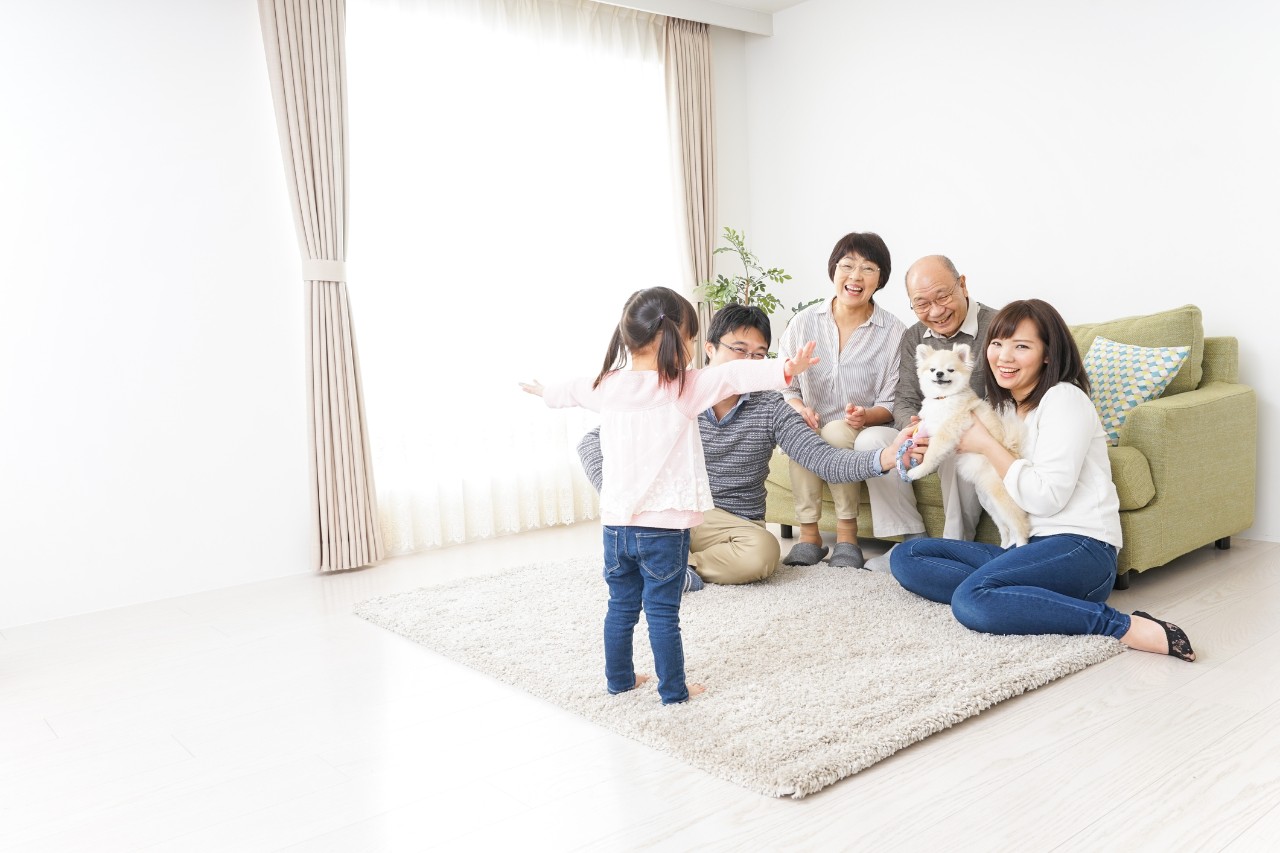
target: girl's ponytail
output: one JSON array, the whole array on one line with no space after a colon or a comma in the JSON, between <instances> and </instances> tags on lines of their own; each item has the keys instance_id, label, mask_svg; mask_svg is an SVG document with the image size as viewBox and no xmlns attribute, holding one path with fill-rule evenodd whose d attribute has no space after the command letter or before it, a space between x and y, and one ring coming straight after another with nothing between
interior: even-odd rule
<instances>
[{"instance_id":1,"label":"girl's ponytail","mask_svg":"<svg viewBox=\"0 0 1280 853\"><path fill-rule=\"evenodd\" d=\"M610 340L607 352L602 369L593 382L593 389L599 386L602 381L609 373L624 368L626 361L626 348L624 344L621 326L615 328L614 332Z\"/></svg>"},{"instance_id":2,"label":"girl's ponytail","mask_svg":"<svg viewBox=\"0 0 1280 853\"><path fill-rule=\"evenodd\" d=\"M659 379L660 385L676 381L678 395L683 393L685 382L685 373L688 360L688 354L685 349L685 338L681 325L665 312L659 318L659 328L662 334L657 356Z\"/></svg>"},{"instance_id":3,"label":"girl's ponytail","mask_svg":"<svg viewBox=\"0 0 1280 853\"><path fill-rule=\"evenodd\" d=\"M613 333L601 372L592 385L597 388L606 375L625 366L628 353L649 346L661 334L661 341L656 356L660 384L677 383L679 393L683 393L685 385L685 369L690 355L685 348L686 340L695 337L698 331L698 322L695 309L688 300L668 288L654 287L635 292L626 302L621 320Z\"/></svg>"}]
</instances>

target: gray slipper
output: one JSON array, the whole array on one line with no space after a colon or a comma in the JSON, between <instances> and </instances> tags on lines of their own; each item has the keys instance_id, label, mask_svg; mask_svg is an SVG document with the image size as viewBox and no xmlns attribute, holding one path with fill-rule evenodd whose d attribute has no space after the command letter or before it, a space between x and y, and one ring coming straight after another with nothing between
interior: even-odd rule
<instances>
[{"instance_id":1,"label":"gray slipper","mask_svg":"<svg viewBox=\"0 0 1280 853\"><path fill-rule=\"evenodd\" d=\"M783 564L793 566L801 565L806 566L815 565L827 555L829 549L825 546L807 542L797 542L783 560Z\"/></svg>"},{"instance_id":2,"label":"gray slipper","mask_svg":"<svg viewBox=\"0 0 1280 853\"><path fill-rule=\"evenodd\" d=\"M833 567L864 568L865 561L861 548L855 543L841 543L836 543L828 564Z\"/></svg>"}]
</instances>

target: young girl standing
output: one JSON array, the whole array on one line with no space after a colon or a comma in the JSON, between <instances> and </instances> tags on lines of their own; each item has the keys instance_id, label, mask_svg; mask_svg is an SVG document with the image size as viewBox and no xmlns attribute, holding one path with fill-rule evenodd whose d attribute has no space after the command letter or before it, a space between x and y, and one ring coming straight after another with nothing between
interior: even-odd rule
<instances>
[{"instance_id":1,"label":"young girl standing","mask_svg":"<svg viewBox=\"0 0 1280 853\"><path fill-rule=\"evenodd\" d=\"M990 321L984 369L988 400L995 406L1013 406L1026 427L1022 458L1014 458L977 420L961 440L958 450L983 454L999 472L1011 496L1031 517L1030 543L1005 550L985 543L926 538L904 543L890 554L891 571L903 587L933 601L950 604L957 621L974 630L997 634L1100 634L1114 637L1131 648L1193 660L1196 656L1183 629L1141 611L1123 614L1105 603L1115 581L1118 550L1122 544L1118 497L1112 478L1105 435L1088 393L1089 385L1080 354L1061 315L1048 303L1035 299L1010 302Z\"/></svg>"},{"instance_id":2,"label":"young girl standing","mask_svg":"<svg viewBox=\"0 0 1280 853\"><path fill-rule=\"evenodd\" d=\"M635 674L632 650L634 628L644 608L658 678L658 692L663 704L679 703L703 691L702 685L686 685L679 610L688 558L689 530L702 522L702 513L713 508L697 420L699 413L729 395L782 388L812 364L813 343L800 348L793 360L742 360L703 370L687 368L698 331L696 312L688 300L666 287L655 287L636 292L627 301L599 375L550 386L521 382L524 391L542 396L549 407L579 406L601 413L600 440L604 463L601 509L604 544L604 576L611 592L604 624L605 670L608 692L615 694L636 688L649 678Z\"/></svg>"}]
</instances>

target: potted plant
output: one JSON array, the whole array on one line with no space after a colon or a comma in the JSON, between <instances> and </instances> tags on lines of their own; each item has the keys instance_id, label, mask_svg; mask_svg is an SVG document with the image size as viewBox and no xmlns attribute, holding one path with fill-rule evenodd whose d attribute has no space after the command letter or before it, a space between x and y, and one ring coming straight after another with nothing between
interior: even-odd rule
<instances>
[{"instance_id":1,"label":"potted plant","mask_svg":"<svg viewBox=\"0 0 1280 853\"><path fill-rule=\"evenodd\" d=\"M767 314L773 315L781 306L781 300L769 290L768 280L778 284L791 280L792 276L780 268L764 268L756 255L745 247L745 235L725 226L723 238L728 245L714 249L715 254L731 252L736 254L743 266L743 274L730 277L720 274L712 281L702 283L704 300L710 304L713 312L728 304L757 305ZM797 313L804 308L821 300L820 298L797 304L791 309L791 313Z\"/></svg>"},{"instance_id":2,"label":"potted plant","mask_svg":"<svg viewBox=\"0 0 1280 853\"><path fill-rule=\"evenodd\" d=\"M770 283L781 284L793 278L782 269L774 267L764 268L755 254L749 251L745 245L745 235L725 226L722 240L728 244L715 249L714 254L735 253L743 266L743 274L730 277L718 273L715 280L702 283L703 301L708 305L711 315L728 304L756 305L769 315L776 313L782 306L781 299L772 292ZM790 309L792 315L822 299L819 298L799 303Z\"/></svg>"}]
</instances>

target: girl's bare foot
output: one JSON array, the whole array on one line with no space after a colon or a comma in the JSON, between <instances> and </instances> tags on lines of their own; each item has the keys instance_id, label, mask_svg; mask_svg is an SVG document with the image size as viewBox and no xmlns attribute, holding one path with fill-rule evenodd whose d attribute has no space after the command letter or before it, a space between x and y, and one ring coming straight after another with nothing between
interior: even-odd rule
<instances>
[{"instance_id":1,"label":"girl's bare foot","mask_svg":"<svg viewBox=\"0 0 1280 853\"><path fill-rule=\"evenodd\" d=\"M645 674L637 674L636 678L635 687L636 688L640 687L643 684L651 680L652 676Z\"/></svg>"},{"instance_id":2,"label":"girl's bare foot","mask_svg":"<svg viewBox=\"0 0 1280 853\"><path fill-rule=\"evenodd\" d=\"M700 684L688 684L687 687L690 698L704 693L706 689L704 685Z\"/></svg>"}]
</instances>

